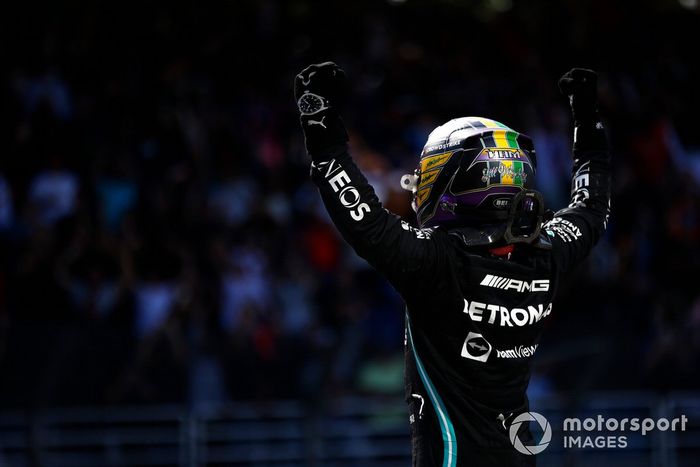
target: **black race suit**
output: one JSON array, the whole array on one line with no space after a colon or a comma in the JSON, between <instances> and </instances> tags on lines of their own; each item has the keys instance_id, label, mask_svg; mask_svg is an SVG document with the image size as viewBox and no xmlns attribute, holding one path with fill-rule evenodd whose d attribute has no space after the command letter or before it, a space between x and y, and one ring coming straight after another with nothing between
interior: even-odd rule
<instances>
[{"instance_id":1,"label":"black race suit","mask_svg":"<svg viewBox=\"0 0 700 467\"><path fill-rule=\"evenodd\" d=\"M530 245L518 244L509 261L466 246L458 230L413 228L382 207L372 188L353 162L344 143L312 154L312 178L335 225L354 250L387 278L405 300L405 396L409 406L414 466L429 467L534 465L534 456L520 454L513 447L508 435L509 421L529 408L526 394L532 359L543 327L552 314L567 311L551 309L561 276L584 259L605 230L609 208L609 161L603 129L592 126L578 129L573 151L572 197L570 206L557 212L552 220L544 225L539 240ZM526 445L530 434L525 423L519 437Z\"/></svg>"}]
</instances>

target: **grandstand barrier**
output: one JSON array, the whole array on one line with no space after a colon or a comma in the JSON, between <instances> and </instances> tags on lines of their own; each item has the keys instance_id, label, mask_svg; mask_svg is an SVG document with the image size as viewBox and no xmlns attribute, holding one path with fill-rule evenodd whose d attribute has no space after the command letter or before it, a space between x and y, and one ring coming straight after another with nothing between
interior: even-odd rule
<instances>
[{"instance_id":1,"label":"grandstand barrier","mask_svg":"<svg viewBox=\"0 0 700 467\"><path fill-rule=\"evenodd\" d=\"M295 401L239 402L189 409L178 406L113 407L107 408L68 408L7 412L0 414L0 466L17 467L30 466L63 467L106 466L265 466L310 467L321 466L404 467L410 465L410 444L405 403L397 397L348 397L328 400L321 405ZM619 466L686 467L700 465L700 393L677 393L663 396L647 393L607 392L590 394L582 398L553 397L531 401L531 409L546 416L553 428L552 442L538 458L539 466ZM689 419L685 431L655 431L643 436L637 433L627 433L627 445L624 449L592 448L564 448L562 441L562 422L567 417L596 417L599 413L607 417L672 418L684 415Z\"/></svg>"}]
</instances>

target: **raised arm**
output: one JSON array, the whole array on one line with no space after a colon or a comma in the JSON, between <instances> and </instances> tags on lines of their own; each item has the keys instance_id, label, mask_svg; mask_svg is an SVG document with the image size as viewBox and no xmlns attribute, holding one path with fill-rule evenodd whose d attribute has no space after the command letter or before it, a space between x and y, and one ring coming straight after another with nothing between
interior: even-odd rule
<instances>
[{"instance_id":1,"label":"raised arm","mask_svg":"<svg viewBox=\"0 0 700 467\"><path fill-rule=\"evenodd\" d=\"M610 209L610 160L604 128L597 111L597 76L594 71L583 69L573 69L560 78L559 87L563 94L568 96L574 117L574 133L571 199L569 206L557 212L552 220L547 223L543 228L552 239L555 260L562 271L568 271L584 259L603 234L607 226Z\"/></svg>"},{"instance_id":2,"label":"raised arm","mask_svg":"<svg viewBox=\"0 0 700 467\"><path fill-rule=\"evenodd\" d=\"M387 276L398 289L409 287L422 275L423 282L429 282L428 275L442 267L443 255L441 249L442 242L436 241L436 237L445 233L428 229L415 229L395 215L383 208L371 186L353 161L348 151L348 137L337 109L334 105L344 85L345 75L335 63L327 62L307 67L295 79L295 96L301 115L301 125L304 132L307 151L311 158L311 176L319 191L332 220L344 238L358 254Z\"/></svg>"}]
</instances>

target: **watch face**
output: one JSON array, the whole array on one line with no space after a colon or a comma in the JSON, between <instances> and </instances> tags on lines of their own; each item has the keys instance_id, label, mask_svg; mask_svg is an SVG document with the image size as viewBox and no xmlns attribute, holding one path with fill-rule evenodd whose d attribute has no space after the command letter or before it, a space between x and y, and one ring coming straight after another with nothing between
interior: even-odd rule
<instances>
[{"instance_id":1,"label":"watch face","mask_svg":"<svg viewBox=\"0 0 700 467\"><path fill-rule=\"evenodd\" d=\"M298 106L301 113L307 115L316 113L325 108L325 103L323 98L315 94L311 93L306 93L301 96L298 101Z\"/></svg>"}]
</instances>

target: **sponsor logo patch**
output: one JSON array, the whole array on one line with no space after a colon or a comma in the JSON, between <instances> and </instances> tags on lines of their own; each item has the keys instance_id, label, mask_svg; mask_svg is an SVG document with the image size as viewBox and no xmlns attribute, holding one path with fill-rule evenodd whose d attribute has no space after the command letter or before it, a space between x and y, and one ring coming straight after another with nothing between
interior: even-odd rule
<instances>
[{"instance_id":1,"label":"sponsor logo patch","mask_svg":"<svg viewBox=\"0 0 700 467\"><path fill-rule=\"evenodd\" d=\"M320 171L328 182L333 191L338 195L338 199L343 206L348 209L353 220L358 221L362 220L365 214L370 212L370 205L362 201L359 191L355 187L351 185L352 182L347 173L335 159L321 162L313 166L316 170Z\"/></svg>"},{"instance_id":2,"label":"sponsor logo patch","mask_svg":"<svg viewBox=\"0 0 700 467\"><path fill-rule=\"evenodd\" d=\"M551 314L552 308L552 304L539 304L535 306L527 306L527 308L517 308L509 309L500 305L488 304L464 299L463 313L468 314L471 320L475 322L484 322L500 326L515 327L521 327L534 324Z\"/></svg>"},{"instance_id":3,"label":"sponsor logo patch","mask_svg":"<svg viewBox=\"0 0 700 467\"><path fill-rule=\"evenodd\" d=\"M497 358L509 359L513 359L528 358L533 356L539 344L535 344L530 346L525 346L521 345L505 350L496 350Z\"/></svg>"},{"instance_id":4,"label":"sponsor logo patch","mask_svg":"<svg viewBox=\"0 0 700 467\"><path fill-rule=\"evenodd\" d=\"M482 334L470 332L464 342L461 354L462 357L482 362L486 362L492 350L491 344L485 340Z\"/></svg>"},{"instance_id":5,"label":"sponsor logo patch","mask_svg":"<svg viewBox=\"0 0 700 467\"><path fill-rule=\"evenodd\" d=\"M486 362L491 354L495 351L495 357L501 359L521 359L533 357L539 344L527 345L518 345L511 348L502 350L498 349L494 349L492 345L486 340L482 334L473 332L469 332L463 344L461 355L464 358L482 362Z\"/></svg>"},{"instance_id":6,"label":"sponsor logo patch","mask_svg":"<svg viewBox=\"0 0 700 467\"><path fill-rule=\"evenodd\" d=\"M434 182L440 172L439 168L438 170L434 170L426 172L421 174L420 179L419 188L422 188L431 184Z\"/></svg>"},{"instance_id":7,"label":"sponsor logo patch","mask_svg":"<svg viewBox=\"0 0 700 467\"><path fill-rule=\"evenodd\" d=\"M518 292L542 292L549 291L550 285L550 281L547 279L538 279L530 281L525 281L488 274L487 273L479 285L505 290L514 290Z\"/></svg>"},{"instance_id":8,"label":"sponsor logo patch","mask_svg":"<svg viewBox=\"0 0 700 467\"><path fill-rule=\"evenodd\" d=\"M509 206L510 202L510 198L497 198L493 200L493 206L497 208L505 208Z\"/></svg>"},{"instance_id":9,"label":"sponsor logo patch","mask_svg":"<svg viewBox=\"0 0 700 467\"><path fill-rule=\"evenodd\" d=\"M417 239L423 239L428 240L432 237L433 229L431 228L417 228L413 227L406 222L406 221L401 220L401 227L406 231L414 233Z\"/></svg>"},{"instance_id":10,"label":"sponsor logo patch","mask_svg":"<svg viewBox=\"0 0 700 467\"><path fill-rule=\"evenodd\" d=\"M447 152L423 158L420 163L421 173L440 167L446 164L453 153L451 152Z\"/></svg>"},{"instance_id":11,"label":"sponsor logo patch","mask_svg":"<svg viewBox=\"0 0 700 467\"><path fill-rule=\"evenodd\" d=\"M553 237L555 236L568 243L576 240L583 236L578 226L563 218L556 217L545 224L543 227L545 231L549 236Z\"/></svg>"}]
</instances>

